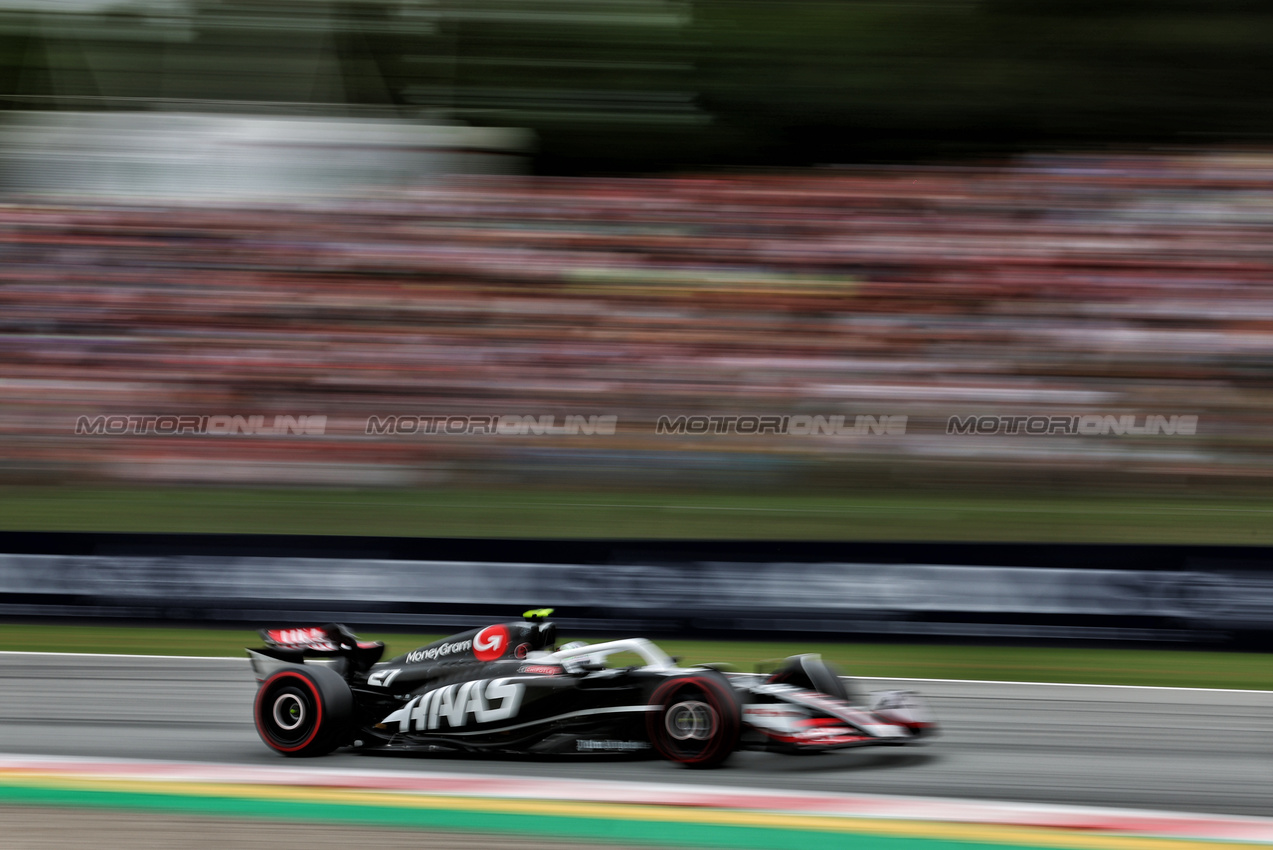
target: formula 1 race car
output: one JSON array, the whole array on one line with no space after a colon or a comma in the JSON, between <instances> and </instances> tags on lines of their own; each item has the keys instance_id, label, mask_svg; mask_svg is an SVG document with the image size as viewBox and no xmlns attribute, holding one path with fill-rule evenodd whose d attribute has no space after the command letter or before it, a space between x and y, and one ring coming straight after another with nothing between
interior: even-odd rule
<instances>
[{"instance_id":1,"label":"formula 1 race car","mask_svg":"<svg viewBox=\"0 0 1273 850\"><path fill-rule=\"evenodd\" d=\"M286 756L321 756L343 746L417 752L484 752L538 754L653 754L690 767L716 767L738 748L790 753L819 752L864 745L913 743L936 732L928 710L915 694L904 691L876 692L864 703L851 697L843 679L816 655L792 656L772 674L726 673L712 667L681 668L652 642L639 638L555 647L556 629L546 609L528 612L524 621L496 624L455 635L381 663L384 644L360 641L343 626L262 630L267 646L247 651L259 683L254 709L255 726L266 745Z\"/></svg>"}]
</instances>

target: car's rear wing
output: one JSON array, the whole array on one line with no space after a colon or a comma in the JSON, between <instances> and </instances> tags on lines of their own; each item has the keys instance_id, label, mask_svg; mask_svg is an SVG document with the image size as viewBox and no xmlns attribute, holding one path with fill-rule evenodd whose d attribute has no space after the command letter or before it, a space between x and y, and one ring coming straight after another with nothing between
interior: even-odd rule
<instances>
[{"instance_id":1,"label":"car's rear wing","mask_svg":"<svg viewBox=\"0 0 1273 850\"><path fill-rule=\"evenodd\" d=\"M339 624L330 624L318 627L263 629L259 631L266 645L260 648L248 649L249 660L259 681L281 666L288 664L314 664L331 667L344 676L367 670L382 657L385 645L380 641L367 642L359 640L347 627Z\"/></svg>"}]
</instances>

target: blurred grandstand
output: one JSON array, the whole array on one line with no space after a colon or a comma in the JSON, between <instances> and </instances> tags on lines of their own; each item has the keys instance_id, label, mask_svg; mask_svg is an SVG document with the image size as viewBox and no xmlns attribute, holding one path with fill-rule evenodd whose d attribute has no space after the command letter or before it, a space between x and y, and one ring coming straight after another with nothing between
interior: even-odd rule
<instances>
[{"instance_id":1,"label":"blurred grandstand","mask_svg":"<svg viewBox=\"0 0 1273 850\"><path fill-rule=\"evenodd\" d=\"M377 485L569 481L629 485L871 486L881 481L932 482L967 473L1005 483L1269 483L1273 476L1273 395L1267 377L1273 330L1273 156L1181 152L1036 157L979 166L827 169L794 174L603 179L492 176L439 178L408 187L297 202L180 203L164 199L73 201L13 197L0 208L0 460L5 480L120 480ZM77 416L111 414L321 414L329 417L323 436L76 436ZM620 426L612 436L368 435L369 415L617 414ZM1196 436L948 435L947 417L977 414L1065 415L1198 414ZM907 415L905 436L657 435L659 415Z\"/></svg>"},{"instance_id":2,"label":"blurred grandstand","mask_svg":"<svg viewBox=\"0 0 1273 850\"><path fill-rule=\"evenodd\" d=\"M549 0L533 4L495 0L0 0L0 482L148 481L395 486L508 483L827 488L975 484L1262 487L1273 482L1269 354L1273 339L1273 159L1258 146L1273 135L1266 8L1238 0L1081 4L1042 0L893 4L807 0ZM368 433L369 416L617 416L614 433L500 436ZM78 420L106 416L325 416L321 435L75 434ZM949 417L1198 417L1196 431L1172 434L948 434ZM655 433L660 416L885 417L905 429L828 434ZM874 161L894 164L793 170L797 165ZM720 166L774 166L771 172L722 173ZM1088 154L1021 155L1020 151L1087 150Z\"/></svg>"}]
</instances>

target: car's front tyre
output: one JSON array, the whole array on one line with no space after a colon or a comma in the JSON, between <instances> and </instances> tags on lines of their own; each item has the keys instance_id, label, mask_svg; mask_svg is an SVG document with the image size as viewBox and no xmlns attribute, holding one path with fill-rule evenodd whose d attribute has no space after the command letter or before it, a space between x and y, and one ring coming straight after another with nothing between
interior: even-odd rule
<instances>
[{"instance_id":1,"label":"car's front tyre","mask_svg":"<svg viewBox=\"0 0 1273 850\"><path fill-rule=\"evenodd\" d=\"M282 669L269 676L259 687L254 705L254 720L259 735L268 746L281 754L294 757L325 755L341 745L348 735L350 719L353 713L353 697L349 687L339 675L327 669L297 666Z\"/></svg>"},{"instance_id":2,"label":"car's front tyre","mask_svg":"<svg viewBox=\"0 0 1273 850\"><path fill-rule=\"evenodd\" d=\"M720 765L736 748L741 732L741 709L731 686L718 673L705 673L676 677L663 683L651 695L650 704L654 709L647 713L647 733L654 750L664 758L688 767L708 768Z\"/></svg>"}]
</instances>

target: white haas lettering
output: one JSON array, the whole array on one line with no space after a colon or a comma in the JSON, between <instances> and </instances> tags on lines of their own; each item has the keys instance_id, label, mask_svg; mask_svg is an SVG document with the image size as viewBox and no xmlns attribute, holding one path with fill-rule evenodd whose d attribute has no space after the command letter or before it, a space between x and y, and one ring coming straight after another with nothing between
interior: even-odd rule
<instances>
[{"instance_id":1,"label":"white haas lettering","mask_svg":"<svg viewBox=\"0 0 1273 850\"><path fill-rule=\"evenodd\" d=\"M490 723L509 719L518 714L526 686L506 679L472 681L446 686L414 698L403 708L386 718L385 723L398 722L400 732L435 730L443 727L456 728L465 726L472 720L478 723Z\"/></svg>"}]
</instances>

